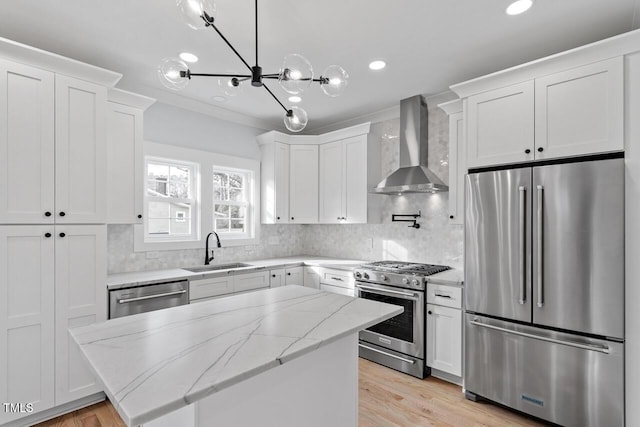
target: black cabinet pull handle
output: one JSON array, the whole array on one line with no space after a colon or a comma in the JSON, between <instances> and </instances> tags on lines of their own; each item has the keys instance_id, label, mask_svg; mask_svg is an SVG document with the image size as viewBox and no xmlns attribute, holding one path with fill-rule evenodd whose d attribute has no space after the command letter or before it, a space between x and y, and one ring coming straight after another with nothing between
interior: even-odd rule
<instances>
[{"instance_id":1,"label":"black cabinet pull handle","mask_svg":"<svg viewBox=\"0 0 640 427\"><path fill-rule=\"evenodd\" d=\"M63 211L61 211L59 214L59 216L63 217L67 214Z\"/></svg>"},{"instance_id":2,"label":"black cabinet pull handle","mask_svg":"<svg viewBox=\"0 0 640 427\"><path fill-rule=\"evenodd\" d=\"M454 215L450 215L449 217L450 219L454 219Z\"/></svg>"},{"instance_id":3,"label":"black cabinet pull handle","mask_svg":"<svg viewBox=\"0 0 640 427\"><path fill-rule=\"evenodd\" d=\"M67 235L63 232L61 232L59 235L59 237L63 238Z\"/></svg>"},{"instance_id":4,"label":"black cabinet pull handle","mask_svg":"<svg viewBox=\"0 0 640 427\"><path fill-rule=\"evenodd\" d=\"M47 211L43 214L47 217L50 217L52 215L50 211Z\"/></svg>"},{"instance_id":5,"label":"black cabinet pull handle","mask_svg":"<svg viewBox=\"0 0 640 427\"><path fill-rule=\"evenodd\" d=\"M272 277L275 278L276 276L276 274L272 274Z\"/></svg>"},{"instance_id":6,"label":"black cabinet pull handle","mask_svg":"<svg viewBox=\"0 0 640 427\"><path fill-rule=\"evenodd\" d=\"M138 219L141 219L142 217L141 213L140 215L139 213L137 216Z\"/></svg>"},{"instance_id":7,"label":"black cabinet pull handle","mask_svg":"<svg viewBox=\"0 0 640 427\"><path fill-rule=\"evenodd\" d=\"M428 311L428 314L431 315L432 315L432 311Z\"/></svg>"},{"instance_id":8,"label":"black cabinet pull handle","mask_svg":"<svg viewBox=\"0 0 640 427\"><path fill-rule=\"evenodd\" d=\"M291 217L291 220L294 220L294 217Z\"/></svg>"},{"instance_id":9,"label":"black cabinet pull handle","mask_svg":"<svg viewBox=\"0 0 640 427\"><path fill-rule=\"evenodd\" d=\"M543 147L538 147L537 151L539 152L543 152L544 148L543 150Z\"/></svg>"},{"instance_id":10,"label":"black cabinet pull handle","mask_svg":"<svg viewBox=\"0 0 640 427\"><path fill-rule=\"evenodd\" d=\"M280 220L280 217L278 215L277 220Z\"/></svg>"},{"instance_id":11,"label":"black cabinet pull handle","mask_svg":"<svg viewBox=\"0 0 640 427\"><path fill-rule=\"evenodd\" d=\"M289 276L291 276L291 273L289 272L286 274Z\"/></svg>"},{"instance_id":12,"label":"black cabinet pull handle","mask_svg":"<svg viewBox=\"0 0 640 427\"><path fill-rule=\"evenodd\" d=\"M44 234L45 239L46 238L50 238L51 237L51 233L48 232Z\"/></svg>"},{"instance_id":13,"label":"black cabinet pull handle","mask_svg":"<svg viewBox=\"0 0 640 427\"><path fill-rule=\"evenodd\" d=\"M531 150L529 149L525 149L525 153L528 154L532 153L531 152Z\"/></svg>"}]
</instances>

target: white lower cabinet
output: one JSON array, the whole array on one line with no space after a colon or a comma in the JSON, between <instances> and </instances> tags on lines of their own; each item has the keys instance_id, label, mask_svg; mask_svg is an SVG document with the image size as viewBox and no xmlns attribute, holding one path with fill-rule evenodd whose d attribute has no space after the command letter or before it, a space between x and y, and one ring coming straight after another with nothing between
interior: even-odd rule
<instances>
[{"instance_id":1,"label":"white lower cabinet","mask_svg":"<svg viewBox=\"0 0 640 427\"><path fill-rule=\"evenodd\" d=\"M330 285L324 283L320 283L320 290L328 291L329 292L344 295L351 296L355 296L355 290L338 286Z\"/></svg>"},{"instance_id":2,"label":"white lower cabinet","mask_svg":"<svg viewBox=\"0 0 640 427\"><path fill-rule=\"evenodd\" d=\"M427 284L427 313L426 320L427 337L426 362L429 367L457 377L462 376L462 290L456 287Z\"/></svg>"},{"instance_id":3,"label":"white lower cabinet","mask_svg":"<svg viewBox=\"0 0 640 427\"><path fill-rule=\"evenodd\" d=\"M205 279L189 280L189 295L190 303L197 302L204 298L209 298L221 295L230 294L234 293L234 276L223 276L221 277L207 278Z\"/></svg>"},{"instance_id":4,"label":"white lower cabinet","mask_svg":"<svg viewBox=\"0 0 640 427\"><path fill-rule=\"evenodd\" d=\"M237 275L235 277L235 292L242 292L264 288L268 288L270 286L269 275L268 271L262 271L260 272Z\"/></svg>"},{"instance_id":5,"label":"white lower cabinet","mask_svg":"<svg viewBox=\"0 0 640 427\"><path fill-rule=\"evenodd\" d=\"M319 279L320 289L330 292L351 296L355 296L355 280L351 271L325 268L321 267L319 270Z\"/></svg>"},{"instance_id":6,"label":"white lower cabinet","mask_svg":"<svg viewBox=\"0 0 640 427\"><path fill-rule=\"evenodd\" d=\"M294 267L285 269L285 285L293 285L304 286L304 267Z\"/></svg>"},{"instance_id":7,"label":"white lower cabinet","mask_svg":"<svg viewBox=\"0 0 640 427\"><path fill-rule=\"evenodd\" d=\"M71 226L36 225L32 226L0 226L0 361L0 402L33 403L33 414L101 391L69 336L68 328L106 320L106 226L77 225ZM28 413L8 413L0 410L0 424L28 415Z\"/></svg>"},{"instance_id":8,"label":"white lower cabinet","mask_svg":"<svg viewBox=\"0 0 640 427\"><path fill-rule=\"evenodd\" d=\"M269 277L270 285L271 288L282 286L285 284L285 269L275 269L270 271Z\"/></svg>"}]
</instances>

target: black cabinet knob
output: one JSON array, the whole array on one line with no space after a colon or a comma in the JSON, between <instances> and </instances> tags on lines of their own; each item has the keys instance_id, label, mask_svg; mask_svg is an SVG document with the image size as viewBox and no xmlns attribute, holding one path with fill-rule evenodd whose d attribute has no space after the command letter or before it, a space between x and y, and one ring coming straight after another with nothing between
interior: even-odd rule
<instances>
[{"instance_id":1,"label":"black cabinet knob","mask_svg":"<svg viewBox=\"0 0 640 427\"><path fill-rule=\"evenodd\" d=\"M63 217L67 214L63 211L61 211L59 214L59 216Z\"/></svg>"},{"instance_id":2,"label":"black cabinet knob","mask_svg":"<svg viewBox=\"0 0 640 427\"><path fill-rule=\"evenodd\" d=\"M525 149L525 153L528 154L532 153L531 152L531 150L529 149Z\"/></svg>"},{"instance_id":3,"label":"black cabinet knob","mask_svg":"<svg viewBox=\"0 0 640 427\"><path fill-rule=\"evenodd\" d=\"M49 238L51 237L51 233L48 232L44 234L45 238Z\"/></svg>"},{"instance_id":4,"label":"black cabinet knob","mask_svg":"<svg viewBox=\"0 0 640 427\"><path fill-rule=\"evenodd\" d=\"M291 273L289 272L286 274L289 276L291 276Z\"/></svg>"},{"instance_id":5,"label":"black cabinet knob","mask_svg":"<svg viewBox=\"0 0 640 427\"><path fill-rule=\"evenodd\" d=\"M452 215L449 216L450 219L454 219L454 216Z\"/></svg>"},{"instance_id":6,"label":"black cabinet knob","mask_svg":"<svg viewBox=\"0 0 640 427\"><path fill-rule=\"evenodd\" d=\"M432 311L428 311L428 314L431 315L432 313Z\"/></svg>"},{"instance_id":7,"label":"black cabinet knob","mask_svg":"<svg viewBox=\"0 0 640 427\"><path fill-rule=\"evenodd\" d=\"M49 211L47 211L43 214L47 217L49 217L53 214Z\"/></svg>"},{"instance_id":8,"label":"black cabinet knob","mask_svg":"<svg viewBox=\"0 0 640 427\"><path fill-rule=\"evenodd\" d=\"M138 219L141 219L142 217L141 213L140 215L139 213L137 216Z\"/></svg>"},{"instance_id":9,"label":"black cabinet knob","mask_svg":"<svg viewBox=\"0 0 640 427\"><path fill-rule=\"evenodd\" d=\"M539 152L543 152L544 148L543 150L543 147L538 147L537 151Z\"/></svg>"},{"instance_id":10,"label":"black cabinet knob","mask_svg":"<svg viewBox=\"0 0 640 427\"><path fill-rule=\"evenodd\" d=\"M277 220L280 220L280 217L278 215Z\"/></svg>"},{"instance_id":11,"label":"black cabinet knob","mask_svg":"<svg viewBox=\"0 0 640 427\"><path fill-rule=\"evenodd\" d=\"M275 278L276 276L276 274L272 274L272 277Z\"/></svg>"},{"instance_id":12,"label":"black cabinet knob","mask_svg":"<svg viewBox=\"0 0 640 427\"><path fill-rule=\"evenodd\" d=\"M294 217L291 217L291 220L294 220Z\"/></svg>"},{"instance_id":13,"label":"black cabinet knob","mask_svg":"<svg viewBox=\"0 0 640 427\"><path fill-rule=\"evenodd\" d=\"M59 232L59 237L63 238L67 235L63 232L61 232L60 234Z\"/></svg>"}]
</instances>

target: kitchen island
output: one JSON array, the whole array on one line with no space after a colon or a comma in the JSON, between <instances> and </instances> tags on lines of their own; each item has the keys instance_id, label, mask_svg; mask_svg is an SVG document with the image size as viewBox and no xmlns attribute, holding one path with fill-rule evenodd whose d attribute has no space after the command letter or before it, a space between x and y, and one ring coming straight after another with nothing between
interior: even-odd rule
<instances>
[{"instance_id":1,"label":"kitchen island","mask_svg":"<svg viewBox=\"0 0 640 427\"><path fill-rule=\"evenodd\" d=\"M400 307L297 286L285 286L116 319L70 330L112 403L128 426L275 426L316 426L355 427L357 423L357 332L401 313Z\"/></svg>"}]
</instances>

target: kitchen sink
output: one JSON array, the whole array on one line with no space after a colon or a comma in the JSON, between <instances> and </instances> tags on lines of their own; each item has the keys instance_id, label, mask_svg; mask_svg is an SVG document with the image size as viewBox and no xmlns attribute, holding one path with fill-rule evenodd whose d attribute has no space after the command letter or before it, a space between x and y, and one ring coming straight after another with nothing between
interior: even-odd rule
<instances>
[{"instance_id":1,"label":"kitchen sink","mask_svg":"<svg viewBox=\"0 0 640 427\"><path fill-rule=\"evenodd\" d=\"M211 265L206 265L197 267L183 268L185 270L196 273L201 272L214 271L239 268L246 267L250 267L250 264L242 263L231 263L227 264Z\"/></svg>"}]
</instances>

